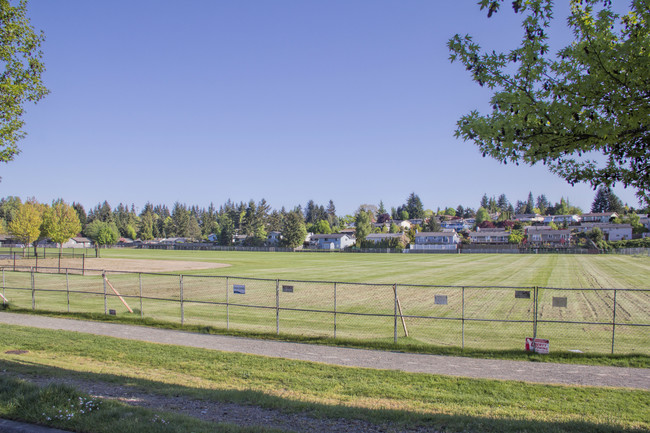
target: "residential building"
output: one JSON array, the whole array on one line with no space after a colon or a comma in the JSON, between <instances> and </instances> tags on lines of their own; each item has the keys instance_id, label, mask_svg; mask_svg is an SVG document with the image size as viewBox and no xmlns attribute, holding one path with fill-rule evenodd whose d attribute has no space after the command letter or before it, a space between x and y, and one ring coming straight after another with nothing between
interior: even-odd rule
<instances>
[{"instance_id":1,"label":"residential building","mask_svg":"<svg viewBox=\"0 0 650 433\"><path fill-rule=\"evenodd\" d=\"M576 215L549 215L544 217L544 224L549 225L550 223L554 223L557 225L563 224L572 225L577 224L581 222L580 216Z\"/></svg>"},{"instance_id":2,"label":"residential building","mask_svg":"<svg viewBox=\"0 0 650 433\"><path fill-rule=\"evenodd\" d=\"M470 232L469 236L472 244L507 244L508 242L510 233L502 229L495 230L483 230L476 232Z\"/></svg>"},{"instance_id":3,"label":"residential building","mask_svg":"<svg viewBox=\"0 0 650 433\"><path fill-rule=\"evenodd\" d=\"M356 239L352 236L342 233L335 234L316 234L312 235L310 241L312 245L319 249L335 250L340 249L344 249L351 246L355 244Z\"/></svg>"},{"instance_id":4,"label":"residential building","mask_svg":"<svg viewBox=\"0 0 650 433\"><path fill-rule=\"evenodd\" d=\"M272 231L268 233L267 238L267 242L266 240L267 245L272 246L279 246L283 238L281 232L277 231Z\"/></svg>"},{"instance_id":5,"label":"residential building","mask_svg":"<svg viewBox=\"0 0 650 433\"><path fill-rule=\"evenodd\" d=\"M534 246L549 246L553 247L562 246L568 246L571 239L571 230L553 230L547 227L528 227L526 231L527 235L527 239L526 244Z\"/></svg>"},{"instance_id":6,"label":"residential building","mask_svg":"<svg viewBox=\"0 0 650 433\"><path fill-rule=\"evenodd\" d=\"M581 219L581 223L608 223L614 218L618 217L618 214L615 212L607 212L603 213L590 213L582 214Z\"/></svg>"},{"instance_id":7,"label":"residential building","mask_svg":"<svg viewBox=\"0 0 650 433\"><path fill-rule=\"evenodd\" d=\"M372 242L376 244L390 239L398 239L403 247L408 244L408 236L402 233L374 233L366 236L366 241Z\"/></svg>"},{"instance_id":8,"label":"residential building","mask_svg":"<svg viewBox=\"0 0 650 433\"><path fill-rule=\"evenodd\" d=\"M543 223L544 221L544 216L537 214L515 214L513 218L515 220L524 223L529 223L533 224L538 223Z\"/></svg>"},{"instance_id":9,"label":"residential building","mask_svg":"<svg viewBox=\"0 0 650 433\"><path fill-rule=\"evenodd\" d=\"M575 228L578 232L587 232L595 228L599 228L602 232L605 240L610 241L628 240L632 239L633 227L629 224L600 223L582 223L580 226Z\"/></svg>"},{"instance_id":10,"label":"residential building","mask_svg":"<svg viewBox=\"0 0 650 433\"><path fill-rule=\"evenodd\" d=\"M413 244L411 244L411 249L457 249L460 239L458 233L454 232L422 232L415 235L415 240Z\"/></svg>"},{"instance_id":11,"label":"residential building","mask_svg":"<svg viewBox=\"0 0 650 433\"><path fill-rule=\"evenodd\" d=\"M446 220L441 222L441 227L444 229L452 229L456 231L469 230L472 226L465 220L461 218L451 218L453 219Z\"/></svg>"}]
</instances>

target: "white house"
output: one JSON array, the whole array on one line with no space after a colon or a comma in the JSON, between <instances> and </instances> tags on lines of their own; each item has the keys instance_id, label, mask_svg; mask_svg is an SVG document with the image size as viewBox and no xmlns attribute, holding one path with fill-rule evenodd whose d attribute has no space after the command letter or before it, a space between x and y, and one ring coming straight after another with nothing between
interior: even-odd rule
<instances>
[{"instance_id":1,"label":"white house","mask_svg":"<svg viewBox=\"0 0 650 433\"><path fill-rule=\"evenodd\" d=\"M92 240L86 237L81 236L77 236L70 239L70 240L66 242L61 246L64 248L88 248L92 247Z\"/></svg>"},{"instance_id":2,"label":"white house","mask_svg":"<svg viewBox=\"0 0 650 433\"><path fill-rule=\"evenodd\" d=\"M311 236L311 243L319 249L327 249L329 250L344 249L351 246L355 244L355 238L347 234L340 233L336 234L315 234Z\"/></svg>"},{"instance_id":3,"label":"white house","mask_svg":"<svg viewBox=\"0 0 650 433\"><path fill-rule=\"evenodd\" d=\"M618 217L618 214L615 212L607 212L603 213L590 213L582 214L581 219L581 223L609 223L612 218Z\"/></svg>"},{"instance_id":4,"label":"white house","mask_svg":"<svg viewBox=\"0 0 650 433\"><path fill-rule=\"evenodd\" d=\"M422 232L415 235L415 242L411 245L411 249L423 249L421 250L430 249L438 249L440 250L457 249L460 239L458 233L454 232Z\"/></svg>"},{"instance_id":5,"label":"white house","mask_svg":"<svg viewBox=\"0 0 650 433\"><path fill-rule=\"evenodd\" d=\"M544 224L550 224L551 222L556 224L568 224L568 225L580 223L581 217L577 215L549 215L544 217Z\"/></svg>"},{"instance_id":6,"label":"white house","mask_svg":"<svg viewBox=\"0 0 650 433\"><path fill-rule=\"evenodd\" d=\"M272 231L268 233L266 243L271 246L275 246L279 245L282 239L282 237L281 232L277 231Z\"/></svg>"},{"instance_id":7,"label":"white house","mask_svg":"<svg viewBox=\"0 0 650 433\"><path fill-rule=\"evenodd\" d=\"M520 222L533 223L540 223L544 222L544 216L542 216L538 214L515 214L513 218L515 220Z\"/></svg>"},{"instance_id":8,"label":"white house","mask_svg":"<svg viewBox=\"0 0 650 433\"><path fill-rule=\"evenodd\" d=\"M587 232L595 228L599 228L603 233L605 240L611 241L628 240L632 239L633 227L629 224L600 223L582 223L579 227L575 228L580 232Z\"/></svg>"}]
</instances>

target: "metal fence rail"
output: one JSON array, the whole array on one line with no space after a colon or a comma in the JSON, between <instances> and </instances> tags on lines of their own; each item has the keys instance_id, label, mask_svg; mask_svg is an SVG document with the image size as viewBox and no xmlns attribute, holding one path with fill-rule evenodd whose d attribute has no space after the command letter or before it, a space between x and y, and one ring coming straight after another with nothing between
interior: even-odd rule
<instances>
[{"instance_id":1,"label":"metal fence rail","mask_svg":"<svg viewBox=\"0 0 650 433\"><path fill-rule=\"evenodd\" d=\"M258 332L415 343L500 350L523 349L526 338L548 338L552 350L603 353L650 353L650 289L574 289L543 287L447 286L401 284L382 284L268 279L222 276L178 275L94 270L43 268L2 268L2 303L24 308L70 312L88 312L123 315L132 314L164 321Z\"/></svg>"}]
</instances>

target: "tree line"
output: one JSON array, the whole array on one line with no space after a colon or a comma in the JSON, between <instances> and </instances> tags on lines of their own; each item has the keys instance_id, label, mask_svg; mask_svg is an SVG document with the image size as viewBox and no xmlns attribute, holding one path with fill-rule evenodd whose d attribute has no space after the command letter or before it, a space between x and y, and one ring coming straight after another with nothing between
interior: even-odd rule
<instances>
[{"instance_id":1,"label":"tree line","mask_svg":"<svg viewBox=\"0 0 650 433\"><path fill-rule=\"evenodd\" d=\"M384 224L383 230L394 233L402 231L398 224L399 220L417 220L417 230L440 231L440 220L445 217L475 218L476 224L509 221L516 214L534 214L551 215L582 214L582 210L572 205L564 197L553 205L543 193L535 198L531 191L525 200L517 200L513 206L505 194L490 197L484 193L476 209L460 205L437 210L425 209L420 197L413 191L406 199L404 203L388 210L382 201L377 205L362 203L353 215L338 215L332 199L325 205L309 200L303 208L300 204L292 209L273 209L265 199L238 203L228 200L217 208L214 204L204 207L177 202L170 208L163 204L154 205L148 201L139 213L133 204L129 206L121 203L114 207L105 201L86 211L82 204L75 202L68 204L60 199L48 204L40 204L33 197L23 202L19 197L11 196L0 199L0 233L9 233L26 246L45 238L60 244L79 234L86 236L100 246L114 244L121 238L147 240L166 238L185 238L189 240L210 240L224 246L233 245L236 236L241 236L244 246L261 246L266 243L270 232L279 232L286 247L297 247L303 243L307 233L322 234L337 233L354 223L358 240L377 230L373 223ZM596 193L591 211L600 212L634 213L634 209L625 206L609 187L600 187Z\"/></svg>"}]
</instances>

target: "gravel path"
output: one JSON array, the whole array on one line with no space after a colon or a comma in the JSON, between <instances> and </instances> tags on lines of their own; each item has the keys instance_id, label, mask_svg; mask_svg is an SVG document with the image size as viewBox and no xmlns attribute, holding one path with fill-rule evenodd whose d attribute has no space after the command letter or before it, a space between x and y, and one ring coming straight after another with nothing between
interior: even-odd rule
<instances>
[{"instance_id":1,"label":"gravel path","mask_svg":"<svg viewBox=\"0 0 650 433\"><path fill-rule=\"evenodd\" d=\"M208 335L127 325L65 319L0 312L0 323L80 332L136 340L266 356L325 363L345 366L395 370L465 377L521 381L550 384L620 387L650 390L650 369L596 366L485 359L367 350L252 339L217 335Z\"/></svg>"}]
</instances>

